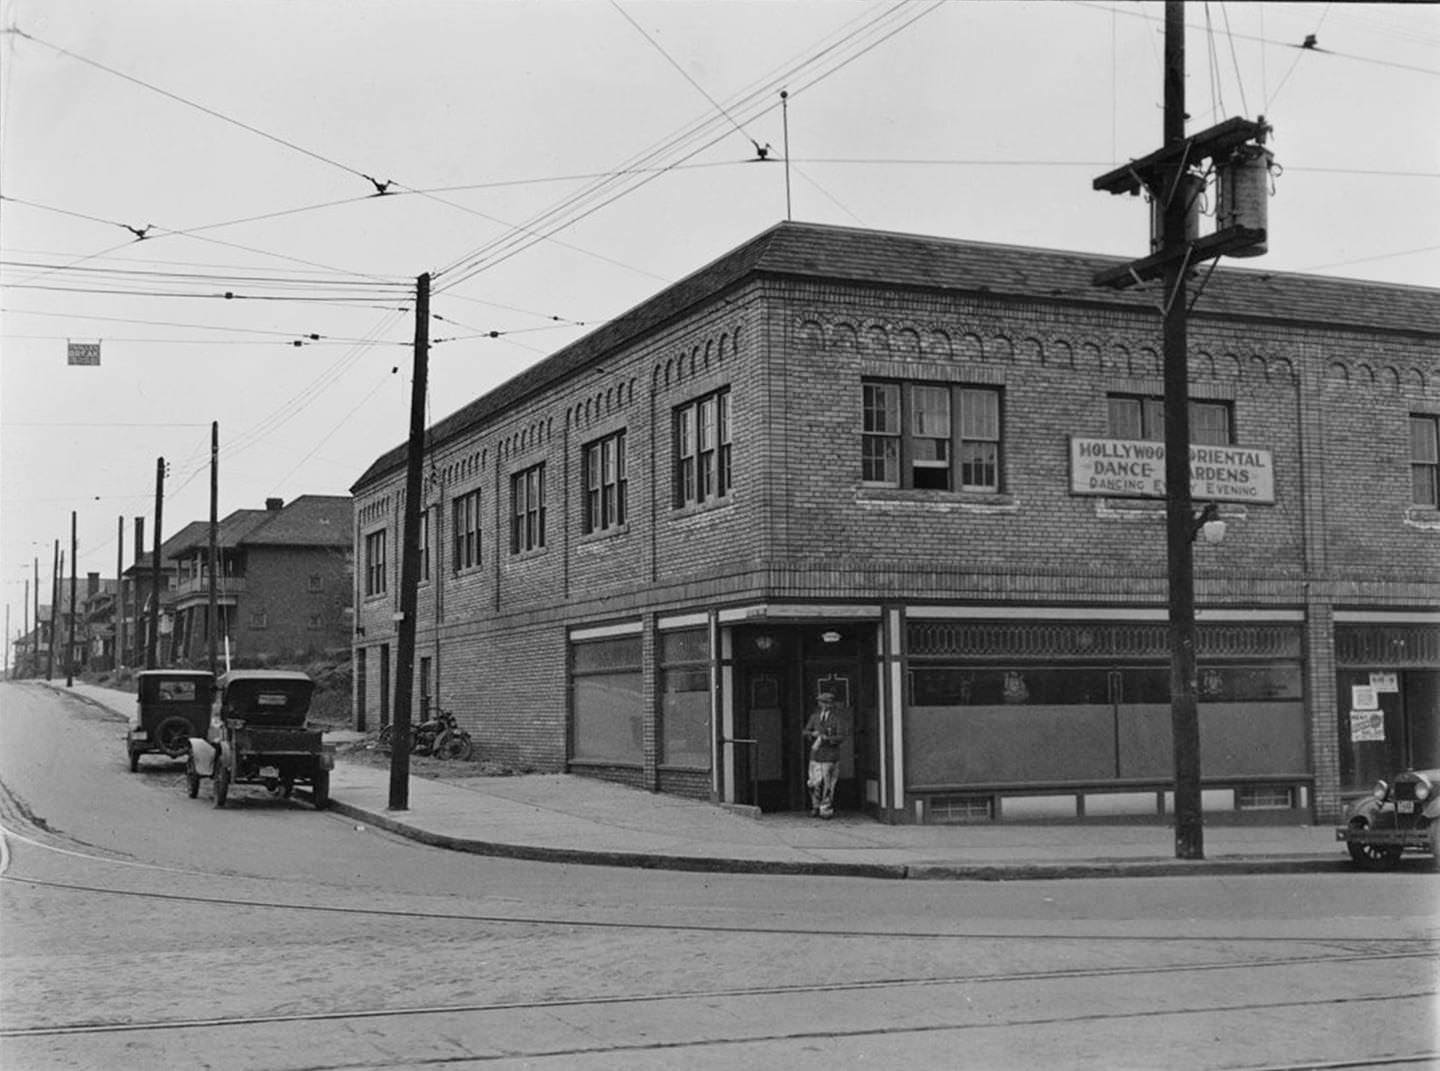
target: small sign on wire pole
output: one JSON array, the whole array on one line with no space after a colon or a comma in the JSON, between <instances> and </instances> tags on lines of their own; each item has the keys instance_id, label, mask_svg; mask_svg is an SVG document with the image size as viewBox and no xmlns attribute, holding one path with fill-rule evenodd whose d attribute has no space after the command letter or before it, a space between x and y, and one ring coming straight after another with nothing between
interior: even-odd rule
<instances>
[{"instance_id":1,"label":"small sign on wire pole","mask_svg":"<svg viewBox=\"0 0 1440 1071\"><path fill-rule=\"evenodd\" d=\"M101 345L99 341L88 343L67 341L67 364L73 366L99 366L101 362Z\"/></svg>"}]
</instances>

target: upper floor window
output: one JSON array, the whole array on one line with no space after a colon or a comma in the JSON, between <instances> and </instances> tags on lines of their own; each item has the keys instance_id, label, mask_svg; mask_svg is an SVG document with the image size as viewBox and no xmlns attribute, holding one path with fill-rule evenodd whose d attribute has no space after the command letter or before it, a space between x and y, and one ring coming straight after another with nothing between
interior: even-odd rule
<instances>
[{"instance_id":1,"label":"upper floor window","mask_svg":"<svg viewBox=\"0 0 1440 1071\"><path fill-rule=\"evenodd\" d=\"M430 580L431 534L431 511L428 507L421 510L419 518L419 570L418 577L421 582Z\"/></svg>"},{"instance_id":2,"label":"upper floor window","mask_svg":"<svg viewBox=\"0 0 1440 1071\"><path fill-rule=\"evenodd\" d=\"M1165 436L1164 404L1161 398L1146 396L1110 395L1107 400L1110 436L1120 439L1163 441ZM1207 445L1228 445L1232 443L1231 410L1228 403L1190 401L1190 442Z\"/></svg>"},{"instance_id":3,"label":"upper floor window","mask_svg":"<svg viewBox=\"0 0 1440 1071\"><path fill-rule=\"evenodd\" d=\"M625 444L625 433L623 430L584 446L582 460L583 532L588 533L625 524L626 518L626 492L627 486Z\"/></svg>"},{"instance_id":4,"label":"upper floor window","mask_svg":"<svg viewBox=\"0 0 1440 1071\"><path fill-rule=\"evenodd\" d=\"M511 517L511 553L518 553L543 548L545 544L545 465L541 463L511 477L512 512Z\"/></svg>"},{"instance_id":5,"label":"upper floor window","mask_svg":"<svg viewBox=\"0 0 1440 1071\"><path fill-rule=\"evenodd\" d=\"M1411 462L1413 500L1416 505L1435 507L1440 504L1440 487L1436 487L1440 480L1440 417L1422 414L1412 414L1410 418Z\"/></svg>"},{"instance_id":6,"label":"upper floor window","mask_svg":"<svg viewBox=\"0 0 1440 1071\"><path fill-rule=\"evenodd\" d=\"M943 384L869 382L862 384L862 482L869 484L922 489L999 491L1001 465L1001 392L995 389Z\"/></svg>"},{"instance_id":7,"label":"upper floor window","mask_svg":"<svg viewBox=\"0 0 1440 1071\"><path fill-rule=\"evenodd\" d=\"M481 491L477 489L456 497L452 503L452 528L453 534L452 571L458 573L481 564Z\"/></svg>"},{"instance_id":8,"label":"upper floor window","mask_svg":"<svg viewBox=\"0 0 1440 1071\"><path fill-rule=\"evenodd\" d=\"M676 465L674 476L674 506L679 507L725 498L731 489L731 425L728 387L678 407L674 412L674 441Z\"/></svg>"},{"instance_id":9,"label":"upper floor window","mask_svg":"<svg viewBox=\"0 0 1440 1071\"><path fill-rule=\"evenodd\" d=\"M386 531L382 529L365 535L365 594L369 596L382 594L387 590L386 549Z\"/></svg>"}]
</instances>

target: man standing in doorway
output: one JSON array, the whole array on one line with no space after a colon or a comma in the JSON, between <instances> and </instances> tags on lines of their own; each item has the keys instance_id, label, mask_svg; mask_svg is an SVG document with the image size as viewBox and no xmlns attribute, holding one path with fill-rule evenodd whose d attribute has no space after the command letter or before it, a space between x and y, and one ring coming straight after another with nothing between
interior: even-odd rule
<instances>
[{"instance_id":1,"label":"man standing in doorway","mask_svg":"<svg viewBox=\"0 0 1440 1071\"><path fill-rule=\"evenodd\" d=\"M818 696L818 708L810 717L804 729L804 735L808 743L808 785L811 799L813 816L828 819L834 816L834 794L838 776L840 749L845 733L840 717L835 708L835 693L823 690Z\"/></svg>"}]
</instances>

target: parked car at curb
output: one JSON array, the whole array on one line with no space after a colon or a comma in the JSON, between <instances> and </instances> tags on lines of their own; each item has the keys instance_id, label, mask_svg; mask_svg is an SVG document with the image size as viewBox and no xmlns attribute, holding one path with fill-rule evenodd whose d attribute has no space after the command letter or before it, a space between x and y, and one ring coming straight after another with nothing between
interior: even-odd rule
<instances>
[{"instance_id":1,"label":"parked car at curb","mask_svg":"<svg viewBox=\"0 0 1440 1071\"><path fill-rule=\"evenodd\" d=\"M323 743L323 730L309 726L307 717L316 683L304 673L295 671L235 670L222 675L216 683L213 707L205 739L191 738L186 773L188 796L197 798L201 779L212 779L215 807L225 807L232 784L261 784L273 795L289 797L297 784L309 784L313 805L320 810L329 805L330 773L334 766L333 747Z\"/></svg>"},{"instance_id":2,"label":"parked car at curb","mask_svg":"<svg viewBox=\"0 0 1440 1071\"><path fill-rule=\"evenodd\" d=\"M1352 860L1361 867L1374 870L1394 868L1406 852L1431 854L1432 864L1440 865L1440 852L1437 848L1437 839L1440 835L1440 769L1405 770L1395 775L1392 781L1380 780L1371 794L1347 807L1345 825L1336 829L1336 839L1346 843Z\"/></svg>"},{"instance_id":3,"label":"parked car at curb","mask_svg":"<svg viewBox=\"0 0 1440 1071\"><path fill-rule=\"evenodd\" d=\"M131 773L138 770L141 755L162 753L171 759L188 755L191 738L203 735L209 722L214 688L214 675L207 671L187 670L143 670L136 675L136 710L126 735L126 747Z\"/></svg>"}]
</instances>

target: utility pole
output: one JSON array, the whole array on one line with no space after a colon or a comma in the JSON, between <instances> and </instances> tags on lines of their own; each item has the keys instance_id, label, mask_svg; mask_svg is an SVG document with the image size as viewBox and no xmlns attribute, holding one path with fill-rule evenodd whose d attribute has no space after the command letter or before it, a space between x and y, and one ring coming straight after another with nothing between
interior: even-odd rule
<instances>
[{"instance_id":1,"label":"utility pole","mask_svg":"<svg viewBox=\"0 0 1440 1071\"><path fill-rule=\"evenodd\" d=\"M1165 0L1163 147L1094 180L1094 189L1136 195L1144 188L1159 206L1158 248L1149 257L1097 273L1094 284L1120 288L1162 278L1167 562L1168 580L1171 712L1175 790L1175 852L1178 859L1204 859L1193 561L1193 542L1202 522L1213 515L1213 503L1197 518L1191 492L1188 377L1187 276L1198 262L1223 255L1253 256L1266 250L1263 179L1269 155L1244 143L1262 143L1269 129L1262 120L1232 119L1187 138L1185 131L1185 53L1183 0ZM1222 201L1219 229L1202 239L1191 235L1195 201L1205 184L1196 167L1215 158ZM1261 160L1261 198L1241 203L1248 172L1235 164L1242 159Z\"/></svg>"},{"instance_id":2,"label":"utility pole","mask_svg":"<svg viewBox=\"0 0 1440 1071\"><path fill-rule=\"evenodd\" d=\"M209 575L207 621L207 632L209 669L213 676L217 670L217 582L218 476L218 456L219 452L218 421L213 421L212 426L211 449L211 471L208 564Z\"/></svg>"},{"instance_id":3,"label":"utility pole","mask_svg":"<svg viewBox=\"0 0 1440 1071\"><path fill-rule=\"evenodd\" d=\"M156 465L155 490L155 524L152 539L152 606L147 637L146 669L158 668L157 656L161 603L162 578L160 561L165 463L163 457L158 457Z\"/></svg>"},{"instance_id":4,"label":"utility pole","mask_svg":"<svg viewBox=\"0 0 1440 1071\"><path fill-rule=\"evenodd\" d=\"M33 560L34 587L34 612L35 632L32 658L31 675L38 678L39 674L39 643L42 629L40 615L40 594L38 564L38 555Z\"/></svg>"},{"instance_id":5,"label":"utility pole","mask_svg":"<svg viewBox=\"0 0 1440 1071\"><path fill-rule=\"evenodd\" d=\"M419 540L422 503L421 484L428 368L428 335L430 276L426 273L418 276L406 488L403 510L398 645L392 725L392 745L389 810L408 810L408 793L412 695L416 641L416 614L419 573Z\"/></svg>"},{"instance_id":6,"label":"utility pole","mask_svg":"<svg viewBox=\"0 0 1440 1071\"><path fill-rule=\"evenodd\" d=\"M59 600L59 579L62 568L60 545L58 539L54 542L51 593L52 610L47 630L48 641L47 646L46 680L49 681L53 678L55 638Z\"/></svg>"},{"instance_id":7,"label":"utility pole","mask_svg":"<svg viewBox=\"0 0 1440 1071\"><path fill-rule=\"evenodd\" d=\"M115 595L113 603L113 613L115 624L113 670L118 672L122 667L125 645L123 585L124 558L123 545L124 519L122 515L117 518L117 562Z\"/></svg>"},{"instance_id":8,"label":"utility pole","mask_svg":"<svg viewBox=\"0 0 1440 1071\"><path fill-rule=\"evenodd\" d=\"M29 649L33 651L35 644L30 636L29 615L30 593L29 578L25 582L25 590L24 601L22 605L22 635L30 640ZM17 654L16 678L23 677Z\"/></svg>"},{"instance_id":9,"label":"utility pole","mask_svg":"<svg viewBox=\"0 0 1440 1071\"><path fill-rule=\"evenodd\" d=\"M66 688L73 687L74 669L74 654L76 615L76 596L77 566L76 561L78 552L77 533L77 513L72 509L71 540L71 567L69 603L69 616L65 664L67 673Z\"/></svg>"}]
</instances>

